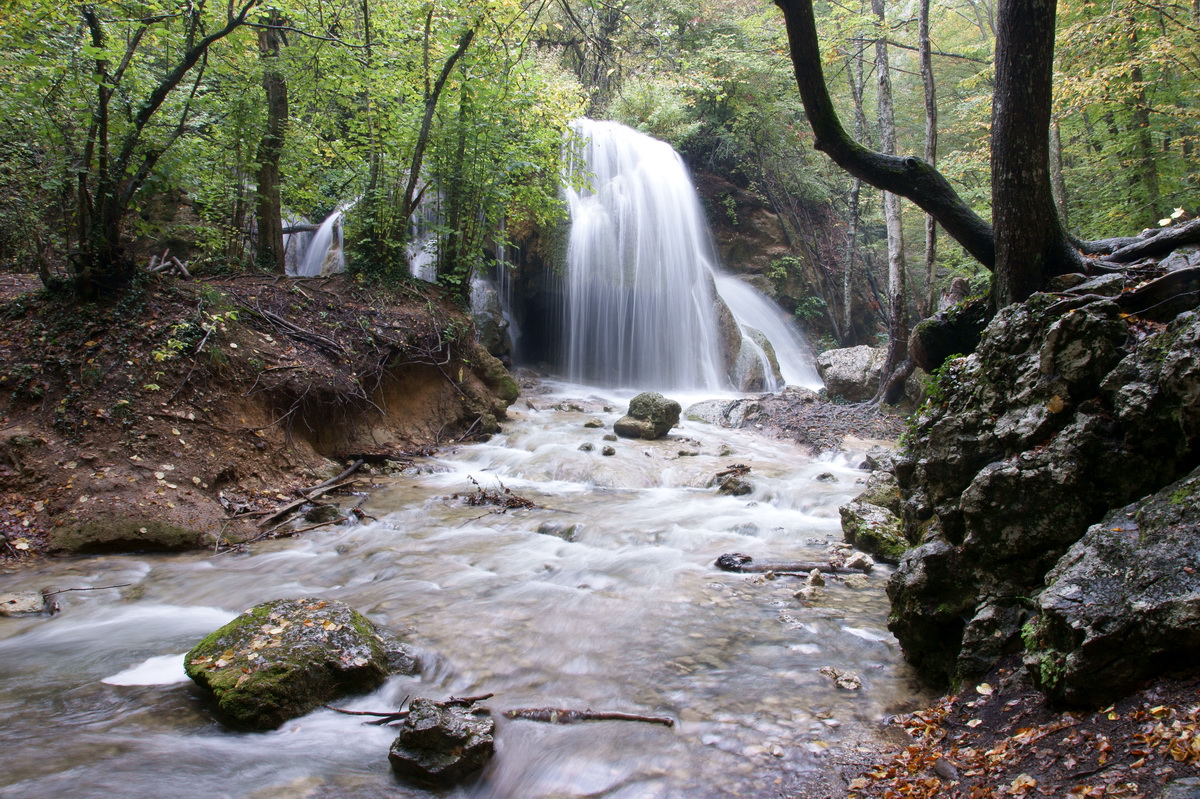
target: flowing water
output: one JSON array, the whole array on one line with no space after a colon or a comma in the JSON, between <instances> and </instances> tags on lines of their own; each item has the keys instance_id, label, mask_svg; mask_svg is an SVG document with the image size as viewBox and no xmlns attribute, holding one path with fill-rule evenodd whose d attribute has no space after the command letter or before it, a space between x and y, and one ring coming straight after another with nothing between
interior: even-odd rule
<instances>
[{"instance_id":1,"label":"flowing water","mask_svg":"<svg viewBox=\"0 0 1200 799\"><path fill-rule=\"evenodd\" d=\"M385 756L394 732L322 709L265 734L228 732L213 720L202 693L182 677L182 653L242 609L267 599L317 595L347 602L418 648L424 669L420 677L395 676L375 692L338 703L354 709L392 710L406 697L496 694L487 704L497 712L516 707L593 708L673 717L674 728L631 722L596 722L564 726L498 719L496 757L477 783L449 792L450 797L512 799L595 797L614 799L764 797L825 780L831 769L823 753L877 736L880 720L914 696L908 672L885 625L884 568L858 591L831 580L823 599L806 606L792 596L800 581L719 572L712 565L717 555L737 550L763 561L819 560L840 537L837 507L858 491L861 473L841 459L814 461L792 445L751 432L685 422L666 441L614 441L615 455L602 456L603 437L628 399L561 385L559 395L533 396L494 439L446 453L404 476L380 479L363 507L379 521L306 533L303 537L255 545L249 554L134 555L60 559L4 577L6 591L130 584L119 589L59 594L64 611L55 617L0 618L0 712L5 729L0 795L15 798L144 796L197 797L433 797L395 782ZM471 477L487 490L506 488L541 507L500 513L450 498L474 493ZM708 487L714 473L736 463L748 465L755 492L735 499ZM818 670L827 665L859 675L861 691L840 690ZM606 429L583 428L590 418L601 418Z\"/></svg>"}]
</instances>

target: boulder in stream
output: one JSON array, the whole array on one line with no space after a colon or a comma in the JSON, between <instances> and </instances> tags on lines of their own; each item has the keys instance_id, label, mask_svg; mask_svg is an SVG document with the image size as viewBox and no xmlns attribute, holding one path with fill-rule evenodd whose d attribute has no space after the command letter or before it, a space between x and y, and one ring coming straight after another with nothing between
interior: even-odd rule
<instances>
[{"instance_id":1,"label":"boulder in stream","mask_svg":"<svg viewBox=\"0 0 1200 799\"><path fill-rule=\"evenodd\" d=\"M490 759L494 751L494 722L490 715L480 714L478 710L449 702L443 703L419 697L411 703L409 713L389 751L389 760L395 775L418 784L448 786L462 782L480 770Z\"/></svg>"},{"instance_id":2,"label":"boulder in stream","mask_svg":"<svg viewBox=\"0 0 1200 799\"><path fill-rule=\"evenodd\" d=\"M255 730L273 729L289 719L304 715L322 704L348 694L369 691L381 684L389 674L389 656L382 638L370 621L346 604L310 596L302 599L280 599L257 605L202 640L185 656L185 671L192 680L213 692L220 714L234 727Z\"/></svg>"},{"instance_id":3,"label":"boulder in stream","mask_svg":"<svg viewBox=\"0 0 1200 799\"><path fill-rule=\"evenodd\" d=\"M613 429L617 435L625 438L656 439L665 436L679 421L682 408L678 402L668 399L656 392L644 392L634 397L630 402L628 413L614 424Z\"/></svg>"}]
</instances>

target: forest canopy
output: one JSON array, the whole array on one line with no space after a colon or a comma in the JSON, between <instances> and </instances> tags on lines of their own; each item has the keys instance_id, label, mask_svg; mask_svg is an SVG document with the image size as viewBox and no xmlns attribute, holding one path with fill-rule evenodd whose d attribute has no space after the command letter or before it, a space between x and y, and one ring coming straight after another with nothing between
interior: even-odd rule
<instances>
[{"instance_id":1,"label":"forest canopy","mask_svg":"<svg viewBox=\"0 0 1200 799\"><path fill-rule=\"evenodd\" d=\"M8 88L0 99L0 260L8 270L40 272L48 283L71 282L92 295L122 282L155 251L174 246L196 263L222 269L282 269L278 241L287 226L311 224L344 206L350 268L383 276L406 274L417 237L435 238L438 280L465 293L468 276L504 241L517 241L562 219L560 149L571 118L584 114L621 120L674 144L695 171L713 172L777 213L794 254L775 267L782 278L801 261L815 264L793 305L841 343L861 337L863 313L884 323L892 314L881 285L888 257L881 200L817 153L795 83L782 16L773 6L741 0L491 0L487 2L298 2L213 5L203 2L62 4L24 0L7 3L0 26L0 77ZM1200 7L1183 2L1058 2L1048 162L1058 216L1076 239L1128 235L1195 208ZM934 111L937 166L974 214L990 219L990 135L997 11L993 0L940 0L876 3L814 4L822 65L834 107L856 140L873 149L881 145L880 64L887 64L897 156L929 159L927 119ZM924 216L909 206L900 221L914 310L927 313L951 278L987 279L975 259L951 243L938 248L928 271L914 267L924 253ZM733 216L729 199L717 198L709 214Z\"/></svg>"}]
</instances>

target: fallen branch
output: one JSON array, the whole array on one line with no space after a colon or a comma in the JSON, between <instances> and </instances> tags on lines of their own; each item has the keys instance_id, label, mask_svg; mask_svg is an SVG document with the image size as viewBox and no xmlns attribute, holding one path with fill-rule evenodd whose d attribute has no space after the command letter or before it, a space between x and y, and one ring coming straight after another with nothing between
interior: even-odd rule
<instances>
[{"instance_id":1,"label":"fallen branch","mask_svg":"<svg viewBox=\"0 0 1200 799\"><path fill-rule=\"evenodd\" d=\"M67 592L74 591L81 591L104 590L113 589L123 587L127 587L132 584L117 584L117 585L94 587L71 588L52 591L48 591L44 590L42 593L44 597L48 597Z\"/></svg>"},{"instance_id":2,"label":"fallen branch","mask_svg":"<svg viewBox=\"0 0 1200 799\"><path fill-rule=\"evenodd\" d=\"M406 719L410 714L409 710L400 709L396 711L381 712L371 711L354 711L327 705L321 707L346 715L365 716L372 717L373 720L365 723L377 726L383 726ZM439 704L446 707L453 706L468 707L476 703L494 697L493 692L477 696L457 698L453 697ZM408 702L408 696L400 704L401 709Z\"/></svg>"},{"instance_id":3,"label":"fallen branch","mask_svg":"<svg viewBox=\"0 0 1200 799\"><path fill-rule=\"evenodd\" d=\"M668 717L649 716L611 711L601 711L548 708L521 708L504 711L503 715L510 719L520 719L547 723L568 724L586 721L632 721L659 724L673 728L674 720Z\"/></svg>"},{"instance_id":4,"label":"fallen branch","mask_svg":"<svg viewBox=\"0 0 1200 799\"><path fill-rule=\"evenodd\" d=\"M722 471L716 473L715 477L718 478L729 476L743 476L752 470L749 466L742 464L735 464Z\"/></svg>"},{"instance_id":5,"label":"fallen branch","mask_svg":"<svg viewBox=\"0 0 1200 799\"><path fill-rule=\"evenodd\" d=\"M305 489L299 489L299 493L303 495L307 495L311 492L323 488L332 484L340 482L352 474L364 464L365 460L360 458L343 472L315 486Z\"/></svg>"},{"instance_id":6,"label":"fallen branch","mask_svg":"<svg viewBox=\"0 0 1200 799\"><path fill-rule=\"evenodd\" d=\"M720 570L737 573L773 573L777 575L806 577L813 569L832 574L855 573L866 573L870 571L869 567L851 568L824 561L754 564L749 556L739 553L726 553L718 557L715 564Z\"/></svg>"},{"instance_id":7,"label":"fallen branch","mask_svg":"<svg viewBox=\"0 0 1200 799\"><path fill-rule=\"evenodd\" d=\"M331 491L352 485L356 481L349 481L344 483L320 487L312 490L306 495L300 499L292 501L282 506L278 507L257 524L260 528L266 526L277 518L302 505L307 503L320 496Z\"/></svg>"}]
</instances>

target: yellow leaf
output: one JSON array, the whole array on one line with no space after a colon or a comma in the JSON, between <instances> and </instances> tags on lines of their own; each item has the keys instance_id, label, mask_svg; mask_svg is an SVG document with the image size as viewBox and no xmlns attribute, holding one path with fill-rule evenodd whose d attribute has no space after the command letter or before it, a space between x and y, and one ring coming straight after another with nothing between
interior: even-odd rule
<instances>
[{"instance_id":1,"label":"yellow leaf","mask_svg":"<svg viewBox=\"0 0 1200 799\"><path fill-rule=\"evenodd\" d=\"M1060 395L1055 394L1047 403L1047 409L1052 413L1060 413L1066 405Z\"/></svg>"}]
</instances>

